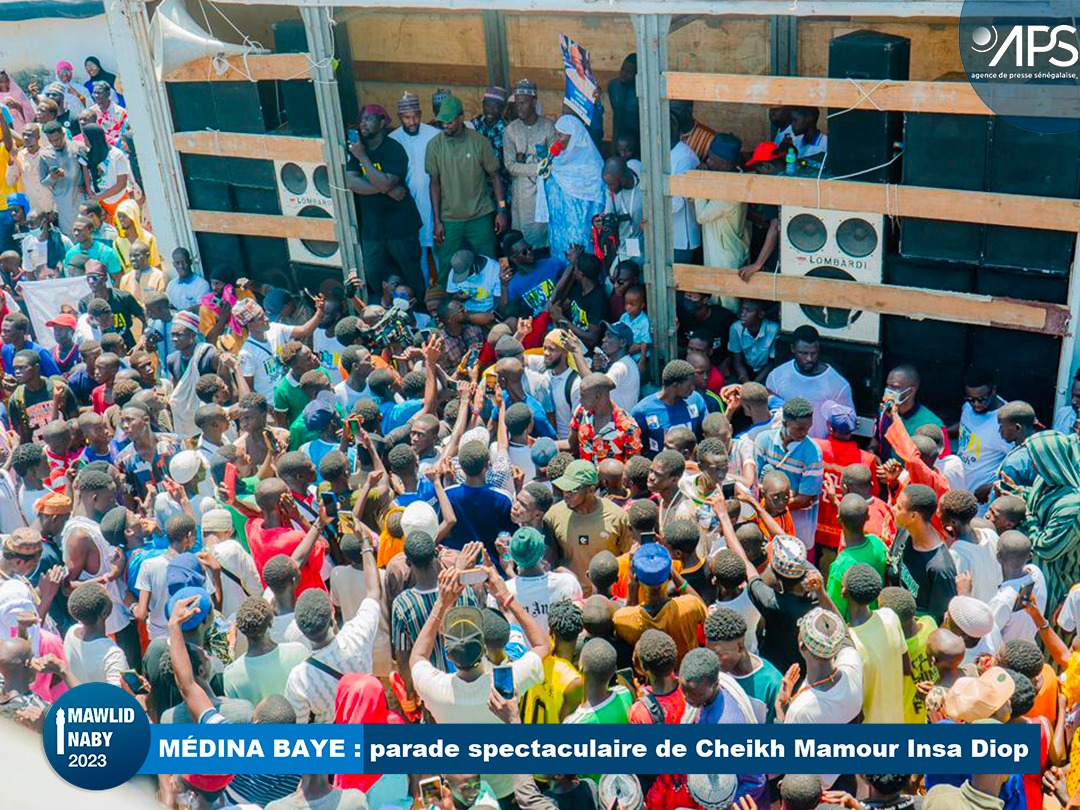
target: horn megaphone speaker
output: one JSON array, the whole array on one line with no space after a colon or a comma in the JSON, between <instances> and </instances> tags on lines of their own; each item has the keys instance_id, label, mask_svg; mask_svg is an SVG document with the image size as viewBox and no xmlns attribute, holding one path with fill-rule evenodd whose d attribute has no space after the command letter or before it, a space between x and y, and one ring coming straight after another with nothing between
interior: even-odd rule
<instances>
[{"instance_id":1,"label":"horn megaphone speaker","mask_svg":"<svg viewBox=\"0 0 1080 810\"><path fill-rule=\"evenodd\" d=\"M160 81L167 75L187 63L203 57L223 57L256 53L269 53L269 51L247 43L239 44L225 42L213 36L199 25L190 15L183 0L164 0L157 9L151 22L151 31L156 78Z\"/></svg>"}]
</instances>

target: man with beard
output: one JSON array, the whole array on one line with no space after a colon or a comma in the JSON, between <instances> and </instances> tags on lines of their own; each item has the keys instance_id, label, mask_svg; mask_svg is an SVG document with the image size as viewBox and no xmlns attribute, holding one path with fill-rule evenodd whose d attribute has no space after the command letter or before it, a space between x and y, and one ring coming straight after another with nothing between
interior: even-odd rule
<instances>
[{"instance_id":1,"label":"man with beard","mask_svg":"<svg viewBox=\"0 0 1080 810\"><path fill-rule=\"evenodd\" d=\"M387 112L379 105L369 105L363 108L360 119L360 139L348 147L351 158L347 166L347 186L357 196L361 225L361 241L370 299L377 299L380 293L382 278L397 270L415 289L424 289L420 269L420 249L419 234L422 223L415 203L405 182L408 169L408 155L400 144L386 137Z\"/></svg>"},{"instance_id":2,"label":"man with beard","mask_svg":"<svg viewBox=\"0 0 1080 810\"><path fill-rule=\"evenodd\" d=\"M406 183L417 207L422 223L419 239L422 253L421 269L425 282L424 286L414 288L418 293L426 288L428 262L434 246L433 231L433 214L430 195L430 177L425 168L425 158L428 143L441 132L436 127L423 123L419 95L406 91L396 106L401 126L389 134L389 138L397 142L405 149L408 159Z\"/></svg>"},{"instance_id":3,"label":"man with beard","mask_svg":"<svg viewBox=\"0 0 1080 810\"><path fill-rule=\"evenodd\" d=\"M521 233L524 241L534 249L541 250L548 248L547 223L534 223L537 186L537 172L540 159L546 154L556 137L554 125L549 119L539 115L537 109L537 84L529 79L521 79L515 87L514 104L517 118L507 125L503 137L503 159L506 170L512 179L512 196L514 203L512 211L512 226Z\"/></svg>"}]
</instances>

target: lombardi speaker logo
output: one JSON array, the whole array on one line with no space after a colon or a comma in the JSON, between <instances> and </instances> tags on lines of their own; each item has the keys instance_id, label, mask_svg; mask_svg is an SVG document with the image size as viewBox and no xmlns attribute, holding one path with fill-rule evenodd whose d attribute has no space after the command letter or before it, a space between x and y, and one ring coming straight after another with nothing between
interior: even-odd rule
<instances>
[{"instance_id":1,"label":"lombardi speaker logo","mask_svg":"<svg viewBox=\"0 0 1080 810\"><path fill-rule=\"evenodd\" d=\"M53 706L46 719L43 741L46 756L54 770L69 783L81 788L97 790L110 789L126 782L138 772L150 748L150 725L146 713L133 696L116 686L97 683L81 685L65 693Z\"/></svg>"},{"instance_id":2,"label":"lombardi speaker logo","mask_svg":"<svg viewBox=\"0 0 1080 810\"><path fill-rule=\"evenodd\" d=\"M1080 36L1071 5L1063 0L1021 0L1014 2L999 0L965 0L959 26L959 50L964 69L973 88L992 111L1013 125L1032 131L1049 134L1080 130Z\"/></svg>"}]
</instances>

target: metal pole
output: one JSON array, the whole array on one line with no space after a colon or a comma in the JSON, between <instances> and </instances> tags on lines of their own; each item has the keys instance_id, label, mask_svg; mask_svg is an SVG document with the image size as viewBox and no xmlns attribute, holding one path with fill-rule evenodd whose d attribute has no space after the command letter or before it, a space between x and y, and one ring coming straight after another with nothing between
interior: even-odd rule
<instances>
[{"instance_id":1,"label":"metal pole","mask_svg":"<svg viewBox=\"0 0 1080 810\"><path fill-rule=\"evenodd\" d=\"M366 290L366 280L362 254L359 248L356 214L352 197L346 186L345 170L346 158L344 142L345 127L334 66L335 52L330 8L303 6L300 10L304 24L311 58L313 62L312 76L324 145L324 157L327 167L333 205L336 238L341 248L343 272L346 277L354 268L360 276L362 290Z\"/></svg>"},{"instance_id":2,"label":"metal pole","mask_svg":"<svg viewBox=\"0 0 1080 810\"><path fill-rule=\"evenodd\" d=\"M489 84L510 89L508 42L506 35L505 18L502 12L497 10L482 12L486 56Z\"/></svg>"},{"instance_id":3,"label":"metal pole","mask_svg":"<svg viewBox=\"0 0 1080 810\"><path fill-rule=\"evenodd\" d=\"M150 24L145 3L140 0L113 0L106 4L106 18L118 72L125 77L124 92L130 108L139 111L138 120L132 131L142 178L142 190L146 199L146 208L153 221L153 230L162 255L170 258L175 248L184 247L196 255L197 249L188 213L188 203L181 179L183 175L178 152L173 147L174 130L164 83L157 81L151 47Z\"/></svg>"},{"instance_id":4,"label":"metal pole","mask_svg":"<svg viewBox=\"0 0 1080 810\"><path fill-rule=\"evenodd\" d=\"M1055 412L1069 401L1073 373L1080 363L1080 344L1077 340L1077 317L1080 312L1080 237L1078 235L1068 285L1067 302L1072 315L1067 332L1062 341L1055 398Z\"/></svg>"},{"instance_id":5,"label":"metal pole","mask_svg":"<svg viewBox=\"0 0 1080 810\"><path fill-rule=\"evenodd\" d=\"M670 134L669 109L663 77L668 61L667 37L671 20L670 15L650 15L633 15L638 57L637 90L639 101L642 163L644 167L642 181L646 226L644 275L650 316L655 332L654 352L650 366L653 379L659 379L659 371L666 362L677 355L674 282L672 270L673 257L672 214L666 184L670 168Z\"/></svg>"}]
</instances>

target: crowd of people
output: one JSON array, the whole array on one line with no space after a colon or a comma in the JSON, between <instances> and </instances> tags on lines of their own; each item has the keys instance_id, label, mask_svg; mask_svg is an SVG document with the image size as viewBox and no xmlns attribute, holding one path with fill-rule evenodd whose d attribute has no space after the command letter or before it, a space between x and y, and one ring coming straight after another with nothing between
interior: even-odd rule
<instances>
[{"instance_id":1,"label":"crowd of people","mask_svg":"<svg viewBox=\"0 0 1080 810\"><path fill-rule=\"evenodd\" d=\"M0 71L7 207L0 215L4 432L0 439L0 718L40 730L51 703L74 685L104 681L134 693L155 723L827 723L1032 723L1040 729L1038 774L165 775L157 783L161 804L188 810L400 808L562 810L1035 809L1080 806L1080 655L1074 653L1080 616L1080 377L1058 414L1039 414L1014 391L998 391L992 371L971 368L954 392L959 418L950 426L921 402L917 367L891 369L870 431L861 429L844 373L823 359L818 333L804 325L783 338L769 304L679 294L678 353L651 379L653 335L640 274L643 226L633 57L608 90L617 131L608 151L592 120L543 118L533 81L484 91L481 115L466 123L460 99L440 90L426 124L419 96L407 92L397 106L398 129L382 107L367 106L349 139L349 187L357 196L366 276L328 281L306 299L213 264L205 277L183 247L163 258L142 209L117 79L87 59L94 80L82 88L62 61L54 84L24 92ZM775 261L776 214L733 203L673 200L676 258L757 272ZM825 149L814 109L771 110L777 135L744 160L740 139L695 121L690 105L674 105L672 170L772 167ZM23 309L20 281L82 276L91 293L56 307L36 333Z\"/></svg>"}]
</instances>

